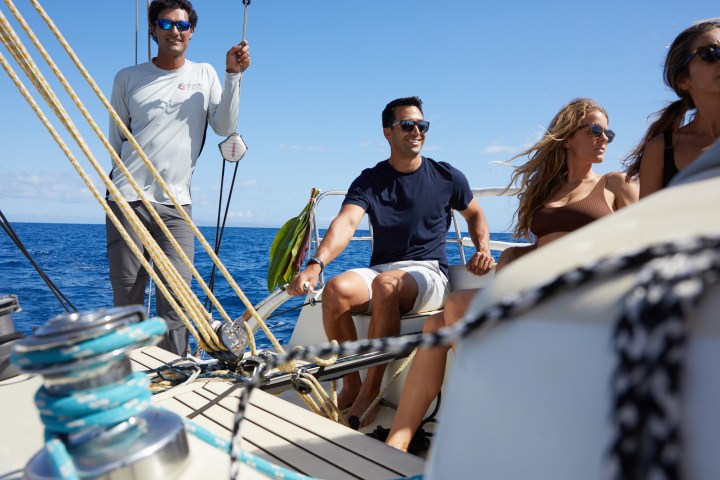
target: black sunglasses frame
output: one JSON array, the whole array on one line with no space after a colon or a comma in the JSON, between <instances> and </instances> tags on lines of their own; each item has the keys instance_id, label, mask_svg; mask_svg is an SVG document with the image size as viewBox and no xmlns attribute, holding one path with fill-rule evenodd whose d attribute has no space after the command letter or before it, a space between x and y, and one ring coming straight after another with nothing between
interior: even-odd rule
<instances>
[{"instance_id":1,"label":"black sunglasses frame","mask_svg":"<svg viewBox=\"0 0 720 480\"><path fill-rule=\"evenodd\" d=\"M589 127L591 135L597 138L601 138L604 133L607 138L609 143L612 143L616 135L615 132L609 129L604 129L601 125L594 123L589 123L587 124L583 124L577 127L576 131L584 128Z\"/></svg>"},{"instance_id":2,"label":"black sunglasses frame","mask_svg":"<svg viewBox=\"0 0 720 480\"><path fill-rule=\"evenodd\" d=\"M170 31L174 26L180 32L188 31L191 27L190 22L185 20L175 21L170 20L166 19L159 19L155 22L159 29L166 31Z\"/></svg>"},{"instance_id":3,"label":"black sunglasses frame","mask_svg":"<svg viewBox=\"0 0 720 480\"><path fill-rule=\"evenodd\" d=\"M394 128L396 125L400 125L403 132L410 133L417 126L419 133L427 133L429 130L430 122L423 120L419 121L405 120L396 120L391 124L390 128Z\"/></svg>"},{"instance_id":4,"label":"black sunglasses frame","mask_svg":"<svg viewBox=\"0 0 720 480\"><path fill-rule=\"evenodd\" d=\"M692 60L695 56L699 57L701 61L705 63L712 64L720 60L720 45L712 44L696 48L688 57L684 63L684 67L688 65Z\"/></svg>"}]
</instances>

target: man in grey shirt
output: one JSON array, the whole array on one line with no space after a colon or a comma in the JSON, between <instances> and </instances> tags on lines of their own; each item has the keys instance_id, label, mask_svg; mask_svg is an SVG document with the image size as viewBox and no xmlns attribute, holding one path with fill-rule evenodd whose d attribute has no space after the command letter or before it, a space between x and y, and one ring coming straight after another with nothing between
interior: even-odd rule
<instances>
[{"instance_id":1,"label":"man in grey shirt","mask_svg":"<svg viewBox=\"0 0 720 480\"><path fill-rule=\"evenodd\" d=\"M249 49L246 41L233 47L226 53L226 71L223 86L211 65L189 61L185 55L199 18L188 0L154 0L148 7L149 30L158 47L157 55L151 62L123 69L115 77L111 99L112 105L169 187L170 192L191 215L190 183L193 170L202 149L208 123L217 135L226 136L236 132L241 74L250 64ZM152 205L191 261L194 256L194 236L166 193L162 190L117 125L111 120L109 131L110 142L141 189L143 195ZM115 305L143 304L148 275L108 218L106 222L108 258ZM191 274L118 167L114 164L110 177L186 282L191 282ZM187 330L167 300L158 291L156 312L168 322L168 333L159 346L183 356L187 350ZM111 197L107 202L119 217L138 246L143 247Z\"/></svg>"}]
</instances>

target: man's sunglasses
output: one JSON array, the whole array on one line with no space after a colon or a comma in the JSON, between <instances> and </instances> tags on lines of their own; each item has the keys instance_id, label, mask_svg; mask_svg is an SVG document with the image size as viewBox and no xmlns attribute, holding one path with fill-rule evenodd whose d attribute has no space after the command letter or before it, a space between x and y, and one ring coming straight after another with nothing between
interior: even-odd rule
<instances>
[{"instance_id":1,"label":"man's sunglasses","mask_svg":"<svg viewBox=\"0 0 720 480\"><path fill-rule=\"evenodd\" d=\"M711 64L717 62L720 58L720 45L706 45L708 46L699 47L693 51L685 61L683 66L687 66L695 56L698 56L703 62Z\"/></svg>"},{"instance_id":2,"label":"man's sunglasses","mask_svg":"<svg viewBox=\"0 0 720 480\"><path fill-rule=\"evenodd\" d=\"M416 125L420 133L425 133L429 130L430 122L423 120L419 121L405 120L396 120L391 124L391 128L395 127L396 125L400 125L402 131L407 133L412 132Z\"/></svg>"},{"instance_id":3,"label":"man's sunglasses","mask_svg":"<svg viewBox=\"0 0 720 480\"><path fill-rule=\"evenodd\" d=\"M591 135L597 138L601 138L604 133L607 138L609 144L613 141L615 137L615 132L609 129L603 129L601 125L593 123L588 123L590 124L585 124L578 126L577 130L587 127L589 127Z\"/></svg>"},{"instance_id":4,"label":"man's sunglasses","mask_svg":"<svg viewBox=\"0 0 720 480\"><path fill-rule=\"evenodd\" d=\"M157 26L162 30L167 30L165 31L171 30L174 26L179 30L177 31L183 32L189 30L191 26L190 22L183 20L177 21L173 21L166 19L158 19L156 22Z\"/></svg>"}]
</instances>

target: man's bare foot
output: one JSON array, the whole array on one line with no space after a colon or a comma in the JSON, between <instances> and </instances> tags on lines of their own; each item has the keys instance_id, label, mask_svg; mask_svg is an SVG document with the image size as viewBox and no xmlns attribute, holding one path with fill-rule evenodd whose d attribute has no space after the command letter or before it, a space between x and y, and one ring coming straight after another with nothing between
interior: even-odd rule
<instances>
[{"instance_id":1,"label":"man's bare foot","mask_svg":"<svg viewBox=\"0 0 720 480\"><path fill-rule=\"evenodd\" d=\"M357 427L361 428L371 424L376 418L379 408L379 403L374 406L367 414L364 419L360 420L377 395L366 397L362 395L358 395L356 399L346 416L352 427L353 426L352 417L356 417L359 422Z\"/></svg>"}]
</instances>

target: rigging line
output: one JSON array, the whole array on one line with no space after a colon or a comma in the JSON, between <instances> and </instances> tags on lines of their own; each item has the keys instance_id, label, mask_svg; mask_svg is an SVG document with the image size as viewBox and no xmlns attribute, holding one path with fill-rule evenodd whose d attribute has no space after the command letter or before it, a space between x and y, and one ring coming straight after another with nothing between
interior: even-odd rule
<instances>
[{"instance_id":1,"label":"rigging line","mask_svg":"<svg viewBox=\"0 0 720 480\"><path fill-rule=\"evenodd\" d=\"M248 16L248 7L250 4L250 0L243 0L244 10L243 26L242 37L242 41L244 41L246 36L247 14Z\"/></svg>"},{"instance_id":2,"label":"rigging line","mask_svg":"<svg viewBox=\"0 0 720 480\"><path fill-rule=\"evenodd\" d=\"M222 161L222 165L220 187L218 202L218 207L216 223L214 252L218 256L220 245L220 223L222 207L222 200L225 178L226 161ZM208 284L210 291L214 293L216 266L213 264ZM212 306L208 295L206 296L205 303L205 308L212 314Z\"/></svg>"},{"instance_id":3,"label":"rigging line","mask_svg":"<svg viewBox=\"0 0 720 480\"><path fill-rule=\"evenodd\" d=\"M415 347L428 348L450 344L468 336L473 332L477 335L483 334L500 323L529 311L560 292L576 289L598 279L606 279L613 275L627 272L635 268L641 269L638 275L641 279L649 272L659 271L663 266L681 257L680 263L699 254L714 255L717 261L712 270L708 268L694 272L699 277L712 273L720 273L720 235L713 233L706 236L678 240L642 247L620 255L603 257L569 270L530 288L507 294L495 302L485 306L478 312L469 312L461 321L432 333L411 334L403 337L391 337L350 341L340 344L336 342L295 348L286 353L267 357L265 362L255 372L242 392L234 419L231 440L231 480L237 479L239 451L242 437L241 427L248 405L249 394L262 382L265 372L286 362L326 356L365 353L372 350L394 353ZM624 308L628 306L627 293L623 296ZM715 275L712 281L717 281L720 275Z\"/></svg>"},{"instance_id":4,"label":"rigging line","mask_svg":"<svg viewBox=\"0 0 720 480\"><path fill-rule=\"evenodd\" d=\"M221 182L218 206L218 213L216 226L215 247L215 256L219 255L220 247L229 210L230 202L234 188L239 162L235 162L235 167L229 191L222 223L220 227L220 220L222 204L222 197L225 173L225 160L222 169ZM250 4L250 0L242 0L244 7L242 34L241 44L245 40L247 23L248 9ZM211 293L214 293L215 280L217 268L217 264L213 263L208 286ZM208 294L205 301L205 307L208 312L212 314L212 305ZM240 77L240 82L242 81L242 77Z\"/></svg>"},{"instance_id":5,"label":"rigging line","mask_svg":"<svg viewBox=\"0 0 720 480\"><path fill-rule=\"evenodd\" d=\"M149 27L146 35L147 43L147 61L149 62L152 60L151 55L151 37ZM152 0L147 0L146 5L149 11L150 1Z\"/></svg>"},{"instance_id":6,"label":"rigging line","mask_svg":"<svg viewBox=\"0 0 720 480\"><path fill-rule=\"evenodd\" d=\"M309 305L313 305L313 306L317 304L322 303L322 300L316 300L314 301L309 301L301 304L281 311L275 312L267 317L266 320L268 320L274 317L279 316L304 307Z\"/></svg>"},{"instance_id":7,"label":"rigging line","mask_svg":"<svg viewBox=\"0 0 720 480\"><path fill-rule=\"evenodd\" d=\"M27 249L14 230L2 211L0 209L0 225L14 243L30 262L56 298L66 312L77 311L77 309L72 303L59 289L32 257Z\"/></svg>"},{"instance_id":8,"label":"rigging line","mask_svg":"<svg viewBox=\"0 0 720 480\"><path fill-rule=\"evenodd\" d=\"M203 248L218 265L218 269L227 279L233 290L247 308L253 312L252 305L225 267L216 256L207 242L188 214L169 191L169 188L152 163L142 150L140 146L100 90L96 83L88 73L60 33L46 14L36 5L37 9L71 58L98 97L111 114L113 119L141 158L144 164L164 191L169 193L169 196L181 217L191 229ZM167 229L152 207L144 203L155 220L170 241L183 262L197 280L199 286L208 294L209 290L203 279L189 260L180 246ZM95 123L83 107L81 111L96 132L115 162L136 191L139 192L139 187L134 181L117 154L102 133L97 130ZM212 337L214 342L218 341L215 333L206 325L211 316L203 309L201 301L192 294L193 309L197 306L196 320L202 324L202 328ZM214 296L210 295L218 311L226 321L231 321L229 316ZM280 351L282 347L264 325L260 323L261 327L276 348ZM185 286L178 282L177 285L185 291ZM29 0L35 5L38 0ZM188 287L187 296L192 293ZM68 93L72 90L67 86ZM257 318L256 313L252 315Z\"/></svg>"},{"instance_id":9,"label":"rigging line","mask_svg":"<svg viewBox=\"0 0 720 480\"><path fill-rule=\"evenodd\" d=\"M65 110L46 81L44 77L37 68L37 66L20 40L5 18L0 11L0 26L2 26L3 42L13 47L11 53L18 64L35 86L53 111L78 144L85 155L105 182L106 176L102 167L98 164ZM20 13L14 6L10 0L5 0L5 3L10 7L12 12L37 49L46 61L73 100L98 136L104 143L111 154L117 155L88 112L54 62ZM67 53L75 60L77 60L72 51L54 26L51 20L40 7L36 0L31 0L38 11L43 17L56 35L56 37L66 48ZM97 86L78 62L76 64L101 99L106 101L104 97ZM199 318L202 307L196 298L198 314L197 317ZM81 168L78 172L87 184L89 180L83 177L84 173ZM117 199L117 193L110 186L106 185ZM182 298L187 299L192 298L189 293L184 293ZM21 91L25 88L20 85L19 81L14 81ZM29 92L22 94L30 103ZM15 75L8 68L3 65L11 76ZM174 240L166 231L167 238ZM75 160L66 154L72 163ZM154 214L154 210L148 207L151 214ZM128 173L126 176L130 181L132 178ZM49 130L54 137L52 126ZM180 283L176 282L177 285L184 285L184 282ZM127 217L128 212L124 211ZM163 224L159 223L162 228ZM190 311L195 307L193 306Z\"/></svg>"},{"instance_id":10,"label":"rigging line","mask_svg":"<svg viewBox=\"0 0 720 480\"><path fill-rule=\"evenodd\" d=\"M218 226L216 226L216 237L215 254L219 255L221 243L223 238L231 200L234 189L237 174L239 165L239 162L235 162L235 166L225 207L222 223L220 226L220 219L222 196L222 184L220 193L218 211ZM215 281L217 266L213 263L209 285L210 292L214 292ZM224 183L225 161L223 163L223 170L221 182ZM211 314L212 310L212 305L209 305L208 310ZM206 303L209 303L209 298L206 298Z\"/></svg>"},{"instance_id":11,"label":"rigging line","mask_svg":"<svg viewBox=\"0 0 720 480\"><path fill-rule=\"evenodd\" d=\"M135 47L134 52L135 60L135 64L137 67L138 61L139 39L139 0L136 0L135 3Z\"/></svg>"}]
</instances>

